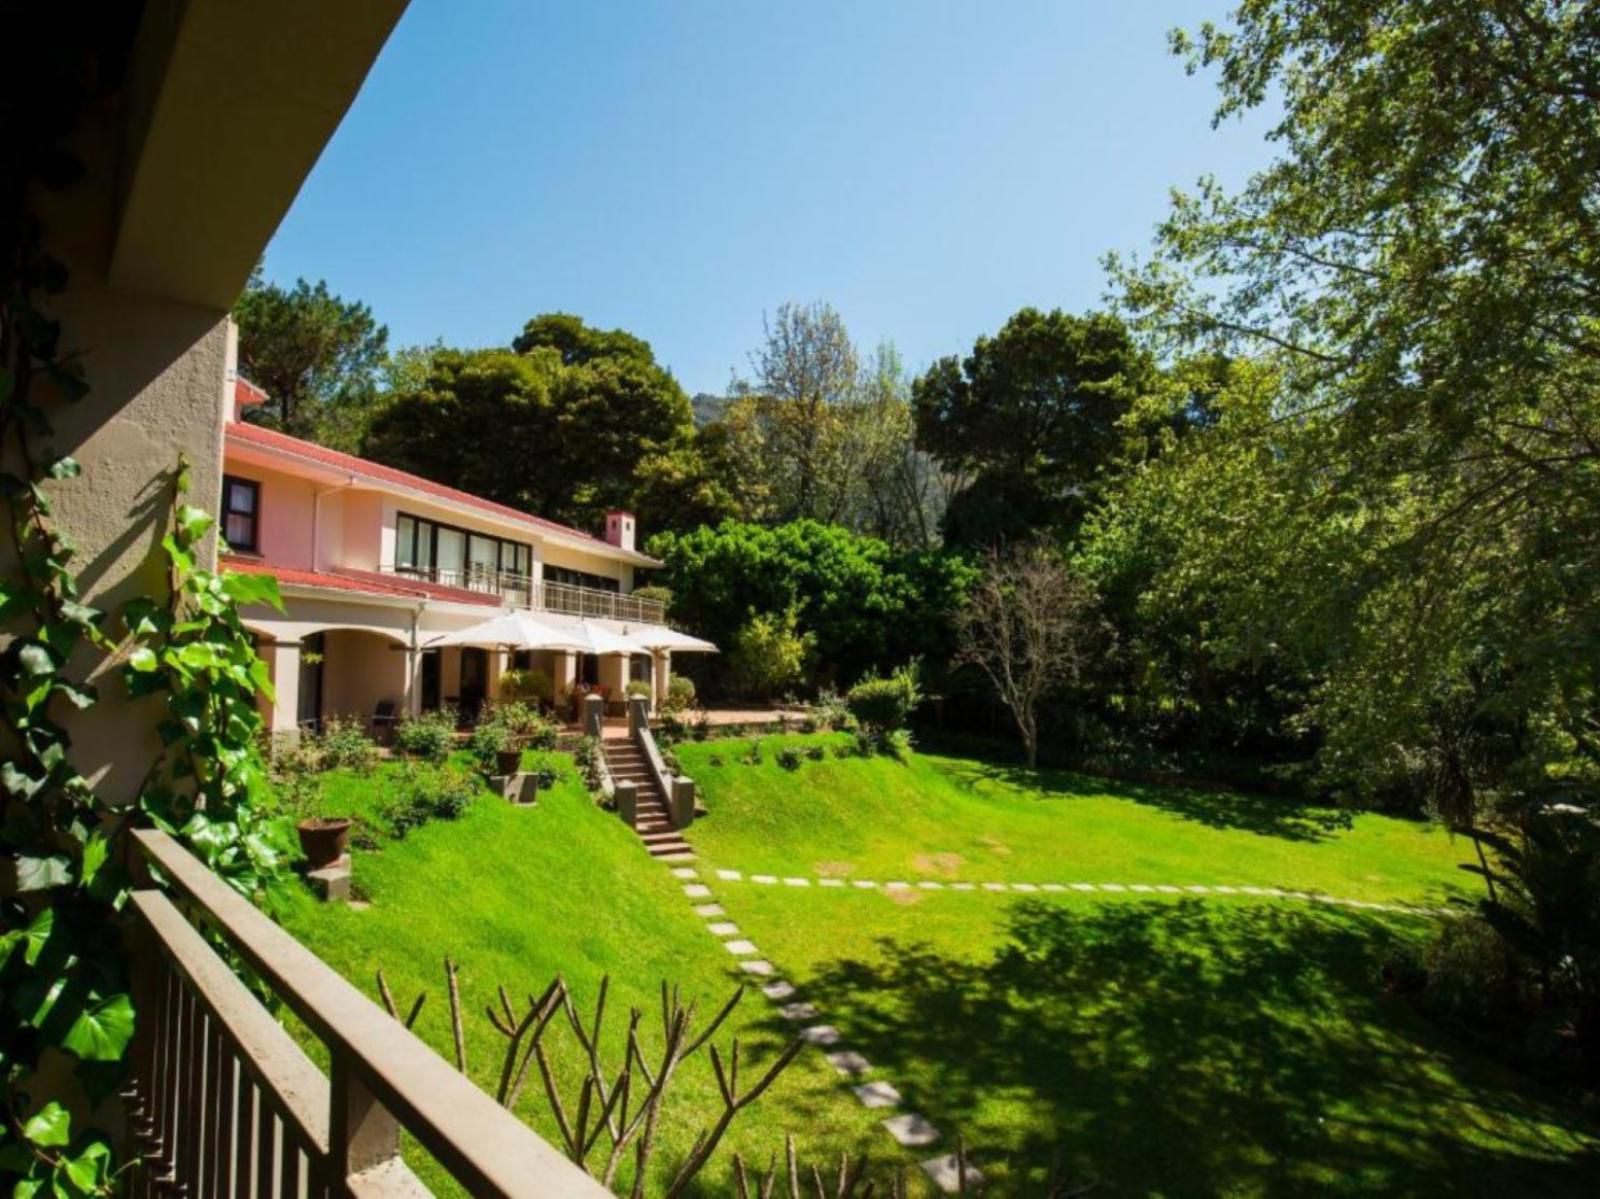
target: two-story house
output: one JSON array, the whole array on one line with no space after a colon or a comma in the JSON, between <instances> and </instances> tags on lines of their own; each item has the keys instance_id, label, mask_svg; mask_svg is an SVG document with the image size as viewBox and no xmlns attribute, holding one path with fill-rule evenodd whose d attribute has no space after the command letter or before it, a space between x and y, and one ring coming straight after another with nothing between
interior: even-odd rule
<instances>
[{"instance_id":1,"label":"two-story house","mask_svg":"<svg viewBox=\"0 0 1600 1199\"><path fill-rule=\"evenodd\" d=\"M221 563L236 571L270 573L278 579L286 611L254 606L243 614L272 673L276 695L267 721L273 733L308 727L334 716L369 720L452 705L469 717L496 692L499 675L511 665L544 672L559 706L581 685L597 686L619 699L628 681L647 681L658 699L666 694L673 649L715 648L669 629L659 601L631 596L635 569L661 565L635 547L635 518L628 512L609 513L604 539L414 475L241 420L246 409L268 397L240 378L224 434L220 527L229 548ZM469 631L507 609L527 611L555 635L544 645L459 644Z\"/></svg>"}]
</instances>

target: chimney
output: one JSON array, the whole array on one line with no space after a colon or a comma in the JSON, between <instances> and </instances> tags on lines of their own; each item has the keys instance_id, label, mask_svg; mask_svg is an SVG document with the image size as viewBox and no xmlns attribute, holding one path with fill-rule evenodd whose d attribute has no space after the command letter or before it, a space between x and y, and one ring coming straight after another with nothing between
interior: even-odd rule
<instances>
[{"instance_id":1,"label":"chimney","mask_svg":"<svg viewBox=\"0 0 1600 1199\"><path fill-rule=\"evenodd\" d=\"M633 513L619 510L612 510L606 514L605 540L612 545L631 552L635 549L636 520Z\"/></svg>"},{"instance_id":2,"label":"chimney","mask_svg":"<svg viewBox=\"0 0 1600 1199\"><path fill-rule=\"evenodd\" d=\"M242 420L245 408L269 403L269 398L265 392L241 376L235 379L234 390L233 421Z\"/></svg>"}]
</instances>

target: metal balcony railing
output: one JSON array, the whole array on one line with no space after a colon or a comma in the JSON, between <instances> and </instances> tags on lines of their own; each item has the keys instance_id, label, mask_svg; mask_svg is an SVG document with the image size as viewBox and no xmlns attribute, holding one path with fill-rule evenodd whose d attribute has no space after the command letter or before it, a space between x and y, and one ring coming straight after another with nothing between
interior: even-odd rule
<instances>
[{"instance_id":1,"label":"metal balcony railing","mask_svg":"<svg viewBox=\"0 0 1600 1199\"><path fill-rule=\"evenodd\" d=\"M161 831L134 831L137 850L170 884L174 895L142 888L131 896L135 1001L138 1019L132 1052L129 1112L141 1157L128 1185L133 1195L247 1196L277 1199L414 1199L430 1194L399 1156L401 1131L409 1134L473 1196L603 1199L609 1193ZM325 1046L332 1070L325 1076L196 929L197 923L221 937Z\"/></svg>"},{"instance_id":2,"label":"metal balcony railing","mask_svg":"<svg viewBox=\"0 0 1600 1199\"><path fill-rule=\"evenodd\" d=\"M659 625L667 623L665 607L659 600L639 598L602 589L551 582L536 582L528 575L488 568L469 567L463 570L428 567L385 567L383 572L477 592L498 595L507 605L573 616L601 618Z\"/></svg>"}]
</instances>

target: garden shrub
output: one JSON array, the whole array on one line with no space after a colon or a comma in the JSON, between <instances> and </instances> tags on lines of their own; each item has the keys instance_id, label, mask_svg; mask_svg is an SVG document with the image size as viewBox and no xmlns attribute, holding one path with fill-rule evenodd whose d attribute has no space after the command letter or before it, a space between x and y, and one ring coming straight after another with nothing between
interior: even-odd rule
<instances>
[{"instance_id":1,"label":"garden shrub","mask_svg":"<svg viewBox=\"0 0 1600 1199\"><path fill-rule=\"evenodd\" d=\"M804 675L815 646L815 634L798 632L798 613L792 605L782 614L754 613L734 637L729 660L736 681L745 694L758 699L767 699L780 690L800 680Z\"/></svg>"},{"instance_id":2,"label":"garden shrub","mask_svg":"<svg viewBox=\"0 0 1600 1199\"><path fill-rule=\"evenodd\" d=\"M327 721L320 735L315 738L315 748L320 756L322 769L346 768L364 775L370 773L377 765L379 758L378 746L368 735L363 722L358 719L331 718Z\"/></svg>"},{"instance_id":3,"label":"garden shrub","mask_svg":"<svg viewBox=\"0 0 1600 1199\"><path fill-rule=\"evenodd\" d=\"M543 671L535 669L510 669L501 674L499 682L499 694L504 701L534 704L550 701L553 697L553 685L550 676Z\"/></svg>"},{"instance_id":4,"label":"garden shrub","mask_svg":"<svg viewBox=\"0 0 1600 1199\"><path fill-rule=\"evenodd\" d=\"M820 761L825 759L826 755L826 746L819 744L814 744L806 747L804 752L806 757L814 761Z\"/></svg>"},{"instance_id":5,"label":"garden shrub","mask_svg":"<svg viewBox=\"0 0 1600 1199\"><path fill-rule=\"evenodd\" d=\"M893 731L904 728L920 698L915 668L908 665L887 678L868 677L851 688L847 698L849 711L865 731L883 744Z\"/></svg>"},{"instance_id":6,"label":"garden shrub","mask_svg":"<svg viewBox=\"0 0 1600 1199\"><path fill-rule=\"evenodd\" d=\"M786 746L779 749L775 755L777 763L786 771L797 771L801 766L803 759L800 750L791 746Z\"/></svg>"},{"instance_id":7,"label":"garden shrub","mask_svg":"<svg viewBox=\"0 0 1600 1199\"><path fill-rule=\"evenodd\" d=\"M651 685L643 680L630 680L626 685L624 691L625 696L629 698L643 698L648 701L652 699L653 693Z\"/></svg>"},{"instance_id":8,"label":"garden shrub","mask_svg":"<svg viewBox=\"0 0 1600 1199\"><path fill-rule=\"evenodd\" d=\"M832 751L835 758L844 759L857 755L857 745L853 742L837 743L832 747Z\"/></svg>"},{"instance_id":9,"label":"garden shrub","mask_svg":"<svg viewBox=\"0 0 1600 1199\"><path fill-rule=\"evenodd\" d=\"M759 739L752 742L749 749L741 760L743 764L753 766L761 765L763 758L763 753Z\"/></svg>"},{"instance_id":10,"label":"garden shrub","mask_svg":"<svg viewBox=\"0 0 1600 1199\"><path fill-rule=\"evenodd\" d=\"M446 708L415 717L408 717L400 722L395 732L395 747L403 754L430 762L443 762L454 742L456 723L455 714Z\"/></svg>"},{"instance_id":11,"label":"garden shrub","mask_svg":"<svg viewBox=\"0 0 1600 1199\"><path fill-rule=\"evenodd\" d=\"M695 685L691 679L681 674L675 674L669 680L666 697L662 705L663 712L669 714L680 714L693 706L697 694Z\"/></svg>"},{"instance_id":12,"label":"garden shrub","mask_svg":"<svg viewBox=\"0 0 1600 1199\"><path fill-rule=\"evenodd\" d=\"M433 820L455 820L461 817L477 796L477 784L469 774L448 767L440 769L411 767L406 771L397 789L397 798L388 815L392 834L397 839L404 839L409 831Z\"/></svg>"},{"instance_id":13,"label":"garden shrub","mask_svg":"<svg viewBox=\"0 0 1600 1199\"><path fill-rule=\"evenodd\" d=\"M1486 920L1473 916L1443 921L1422 955L1427 977L1424 995L1428 1006L1445 1016L1477 1026L1495 1022L1511 1000L1512 958L1502 937Z\"/></svg>"},{"instance_id":14,"label":"garden shrub","mask_svg":"<svg viewBox=\"0 0 1600 1199\"><path fill-rule=\"evenodd\" d=\"M719 768L724 765L724 759L718 754L710 754L707 760L709 766Z\"/></svg>"}]
</instances>

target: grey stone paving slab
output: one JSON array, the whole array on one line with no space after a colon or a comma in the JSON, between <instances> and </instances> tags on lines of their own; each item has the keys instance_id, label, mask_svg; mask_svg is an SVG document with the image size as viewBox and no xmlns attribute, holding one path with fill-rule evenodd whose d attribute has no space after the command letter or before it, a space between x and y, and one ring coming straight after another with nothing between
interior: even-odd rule
<instances>
[{"instance_id":1,"label":"grey stone paving slab","mask_svg":"<svg viewBox=\"0 0 1600 1199\"><path fill-rule=\"evenodd\" d=\"M683 885L683 891L686 896L690 898L710 898L712 893L709 887L701 883L691 883Z\"/></svg>"},{"instance_id":2,"label":"grey stone paving slab","mask_svg":"<svg viewBox=\"0 0 1600 1199\"><path fill-rule=\"evenodd\" d=\"M772 963L764 959L745 959L738 963L739 967L748 973L759 976L772 976L776 971Z\"/></svg>"},{"instance_id":3,"label":"grey stone paving slab","mask_svg":"<svg viewBox=\"0 0 1600 1199\"><path fill-rule=\"evenodd\" d=\"M681 879L695 879L699 877L698 872L694 867L675 867L671 872L674 877Z\"/></svg>"},{"instance_id":4,"label":"grey stone paving slab","mask_svg":"<svg viewBox=\"0 0 1600 1199\"><path fill-rule=\"evenodd\" d=\"M921 889L930 890L940 890L944 889L944 884L938 881L930 880L923 880L918 882L917 886Z\"/></svg>"},{"instance_id":5,"label":"grey stone paving slab","mask_svg":"<svg viewBox=\"0 0 1600 1199\"><path fill-rule=\"evenodd\" d=\"M1094 884L1086 883L1073 883L1071 886L1073 890L1083 892L1091 892L1097 889Z\"/></svg>"},{"instance_id":6,"label":"grey stone paving slab","mask_svg":"<svg viewBox=\"0 0 1600 1199\"><path fill-rule=\"evenodd\" d=\"M1143 884L1134 884L1129 887L1131 891L1143 893L1151 893L1154 889L1152 886Z\"/></svg>"},{"instance_id":7,"label":"grey stone paving slab","mask_svg":"<svg viewBox=\"0 0 1600 1199\"><path fill-rule=\"evenodd\" d=\"M893 1107L900 1103L902 1096L890 1083L881 1080L853 1086L851 1089L863 1106L873 1109Z\"/></svg>"},{"instance_id":8,"label":"grey stone paving slab","mask_svg":"<svg viewBox=\"0 0 1600 1199\"><path fill-rule=\"evenodd\" d=\"M1104 883L1100 885L1100 890L1108 892L1123 892L1127 889L1124 885L1115 883Z\"/></svg>"},{"instance_id":9,"label":"grey stone paving slab","mask_svg":"<svg viewBox=\"0 0 1600 1199\"><path fill-rule=\"evenodd\" d=\"M718 878L729 881L738 881L742 879L742 873L736 870L718 869L716 872Z\"/></svg>"},{"instance_id":10,"label":"grey stone paving slab","mask_svg":"<svg viewBox=\"0 0 1600 1199\"><path fill-rule=\"evenodd\" d=\"M750 881L759 884L773 885L777 883L777 877L769 874L755 874L750 876Z\"/></svg>"},{"instance_id":11,"label":"grey stone paving slab","mask_svg":"<svg viewBox=\"0 0 1600 1199\"><path fill-rule=\"evenodd\" d=\"M1055 883L1046 883L1041 885L1041 890L1045 892L1056 893L1064 892L1067 888L1063 884Z\"/></svg>"},{"instance_id":12,"label":"grey stone paving slab","mask_svg":"<svg viewBox=\"0 0 1600 1199\"><path fill-rule=\"evenodd\" d=\"M776 979L762 985L760 989L767 998L776 1002L788 1000L796 994L796 989L786 980Z\"/></svg>"},{"instance_id":13,"label":"grey stone paving slab","mask_svg":"<svg viewBox=\"0 0 1600 1199\"><path fill-rule=\"evenodd\" d=\"M920 1147L935 1144L940 1138L939 1130L924 1117L916 1113L904 1113L882 1121L882 1125L899 1144L910 1147Z\"/></svg>"},{"instance_id":14,"label":"grey stone paving slab","mask_svg":"<svg viewBox=\"0 0 1600 1199\"><path fill-rule=\"evenodd\" d=\"M810 881L808 878L800 877L785 877L783 880L784 885L792 887L810 887Z\"/></svg>"},{"instance_id":15,"label":"grey stone paving slab","mask_svg":"<svg viewBox=\"0 0 1600 1199\"><path fill-rule=\"evenodd\" d=\"M823 878L819 880L820 887L837 888L842 888L847 885L845 880L836 878Z\"/></svg>"},{"instance_id":16,"label":"grey stone paving slab","mask_svg":"<svg viewBox=\"0 0 1600 1199\"><path fill-rule=\"evenodd\" d=\"M1177 894L1181 893L1180 888L1173 885L1157 885L1155 889L1159 892L1166 894Z\"/></svg>"},{"instance_id":17,"label":"grey stone paving slab","mask_svg":"<svg viewBox=\"0 0 1600 1199\"><path fill-rule=\"evenodd\" d=\"M906 890L911 888L908 882L896 880L883 883L886 890Z\"/></svg>"},{"instance_id":18,"label":"grey stone paving slab","mask_svg":"<svg viewBox=\"0 0 1600 1199\"><path fill-rule=\"evenodd\" d=\"M959 1191L961 1177L956 1154L946 1154L920 1163L921 1169L940 1190L948 1194L955 1194ZM983 1174L969 1161L966 1165L965 1174L968 1187L982 1184Z\"/></svg>"},{"instance_id":19,"label":"grey stone paving slab","mask_svg":"<svg viewBox=\"0 0 1600 1199\"><path fill-rule=\"evenodd\" d=\"M729 937L736 936L739 931L738 927L735 923L727 921L720 921L707 924L708 931L719 937Z\"/></svg>"},{"instance_id":20,"label":"grey stone paving slab","mask_svg":"<svg viewBox=\"0 0 1600 1199\"><path fill-rule=\"evenodd\" d=\"M1261 893L1269 896L1281 898L1286 894L1282 889L1274 887L1270 887L1262 889Z\"/></svg>"},{"instance_id":21,"label":"grey stone paving slab","mask_svg":"<svg viewBox=\"0 0 1600 1199\"><path fill-rule=\"evenodd\" d=\"M984 882L981 887L986 891L995 892L1003 892L1008 890L1007 884L998 882Z\"/></svg>"},{"instance_id":22,"label":"grey stone paving slab","mask_svg":"<svg viewBox=\"0 0 1600 1199\"><path fill-rule=\"evenodd\" d=\"M1030 883L1013 883L1012 890L1017 892L1030 893L1040 890L1037 885Z\"/></svg>"},{"instance_id":23,"label":"grey stone paving slab","mask_svg":"<svg viewBox=\"0 0 1600 1199\"><path fill-rule=\"evenodd\" d=\"M746 939L736 939L723 942L725 948L731 953L737 956L755 955L759 952L754 943Z\"/></svg>"},{"instance_id":24,"label":"grey stone paving slab","mask_svg":"<svg viewBox=\"0 0 1600 1199\"><path fill-rule=\"evenodd\" d=\"M876 888L878 884L872 880L855 880L853 884L856 888L869 889Z\"/></svg>"},{"instance_id":25,"label":"grey stone paving slab","mask_svg":"<svg viewBox=\"0 0 1600 1199\"><path fill-rule=\"evenodd\" d=\"M1233 894L1237 893L1237 889L1233 886L1221 885L1214 885L1213 890L1218 893L1225 894Z\"/></svg>"},{"instance_id":26,"label":"grey stone paving slab","mask_svg":"<svg viewBox=\"0 0 1600 1199\"><path fill-rule=\"evenodd\" d=\"M1265 894L1262 888L1255 886L1243 886L1239 889L1245 893L1250 895L1259 896Z\"/></svg>"},{"instance_id":27,"label":"grey stone paving slab","mask_svg":"<svg viewBox=\"0 0 1600 1199\"><path fill-rule=\"evenodd\" d=\"M1210 892L1210 887L1205 885L1187 885L1184 889L1189 892L1202 894Z\"/></svg>"},{"instance_id":28,"label":"grey stone paving slab","mask_svg":"<svg viewBox=\"0 0 1600 1199\"><path fill-rule=\"evenodd\" d=\"M726 914L724 908L718 903L697 904L693 909L696 915L707 918L711 917L722 916Z\"/></svg>"},{"instance_id":29,"label":"grey stone paving slab","mask_svg":"<svg viewBox=\"0 0 1600 1199\"><path fill-rule=\"evenodd\" d=\"M802 1000L785 1004L779 1007L779 1013L784 1019L795 1021L813 1019L819 1014L815 1006Z\"/></svg>"},{"instance_id":30,"label":"grey stone paving slab","mask_svg":"<svg viewBox=\"0 0 1600 1199\"><path fill-rule=\"evenodd\" d=\"M842 1040L842 1036L836 1027L829 1025L814 1025L801 1030L799 1034L800 1038L810 1044L822 1046L831 1046L839 1044Z\"/></svg>"},{"instance_id":31,"label":"grey stone paving slab","mask_svg":"<svg viewBox=\"0 0 1600 1199\"><path fill-rule=\"evenodd\" d=\"M843 1074L854 1076L864 1073L871 1069L871 1063L857 1052L850 1050L837 1050L825 1054L825 1058L833 1068Z\"/></svg>"}]
</instances>

